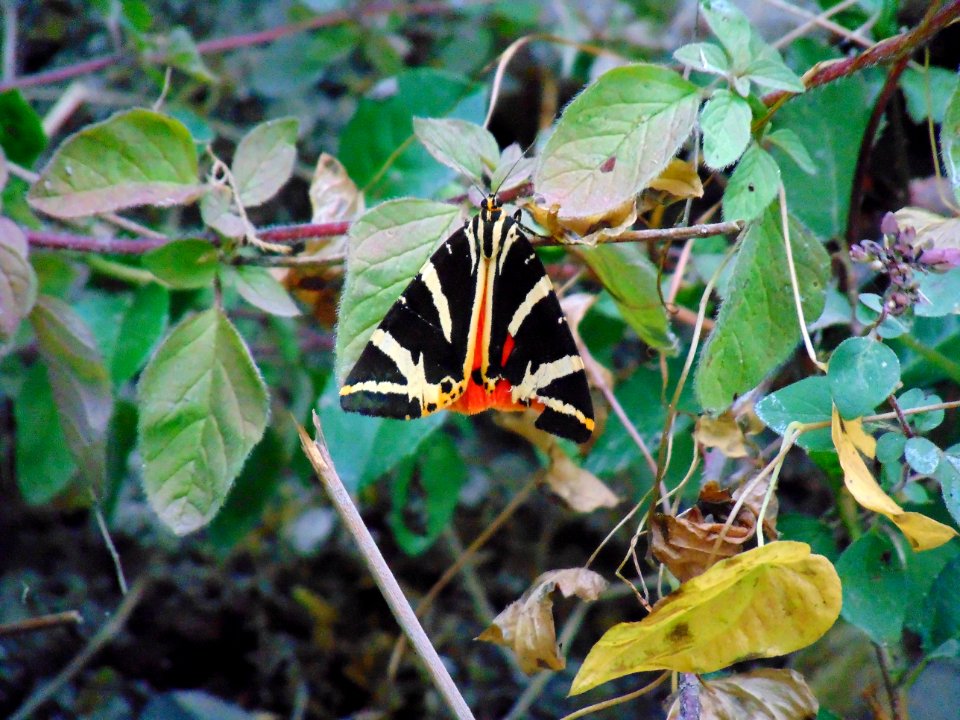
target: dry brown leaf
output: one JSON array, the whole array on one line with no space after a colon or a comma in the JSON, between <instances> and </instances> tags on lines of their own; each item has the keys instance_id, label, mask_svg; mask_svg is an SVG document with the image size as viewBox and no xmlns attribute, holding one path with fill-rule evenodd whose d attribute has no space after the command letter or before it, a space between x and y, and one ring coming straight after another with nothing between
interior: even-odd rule
<instances>
[{"instance_id":1,"label":"dry brown leaf","mask_svg":"<svg viewBox=\"0 0 960 720\"><path fill-rule=\"evenodd\" d=\"M558 444L554 444L549 453L550 465L545 477L545 481L552 491L558 496L574 511L588 513L600 508L612 508L619 504L620 498L605 484L593 474L577 465Z\"/></svg>"},{"instance_id":2,"label":"dry brown leaf","mask_svg":"<svg viewBox=\"0 0 960 720\"><path fill-rule=\"evenodd\" d=\"M637 217L637 206L635 198L630 198L619 206L598 214L580 217L560 217L558 205L546 208L527 201L523 206L538 224L545 229L550 236L562 240L568 237L569 233L573 233L587 243L595 242L600 237L617 235L632 226Z\"/></svg>"},{"instance_id":3,"label":"dry brown leaf","mask_svg":"<svg viewBox=\"0 0 960 720\"><path fill-rule=\"evenodd\" d=\"M715 418L705 415L700 416L697 421L694 436L698 443L706 447L719 449L726 457L737 458L748 456L748 451L744 433L732 413L728 411Z\"/></svg>"},{"instance_id":4,"label":"dry brown leaf","mask_svg":"<svg viewBox=\"0 0 960 720\"><path fill-rule=\"evenodd\" d=\"M518 601L512 603L497 616L489 627L475 639L510 647L514 652L521 668L526 674L532 674L542 669L563 670L566 661L560 656L556 640L556 633L552 610L552 593L557 589L566 597L576 596L585 601L596 600L609 583L598 574L583 567L550 571L539 576Z\"/></svg>"},{"instance_id":5,"label":"dry brown leaf","mask_svg":"<svg viewBox=\"0 0 960 720\"><path fill-rule=\"evenodd\" d=\"M309 194L312 210L312 223L320 223L353 219L365 212L365 202L364 197L346 171L343 165L333 156L322 152L317 161L309 190Z\"/></svg>"},{"instance_id":6,"label":"dry brown leaf","mask_svg":"<svg viewBox=\"0 0 960 720\"><path fill-rule=\"evenodd\" d=\"M783 669L762 669L704 682L700 689L700 720L811 720L818 714L819 704L802 676L793 670ZM679 720L679 700L675 700L669 712L667 720Z\"/></svg>"},{"instance_id":7,"label":"dry brown leaf","mask_svg":"<svg viewBox=\"0 0 960 720\"><path fill-rule=\"evenodd\" d=\"M768 482L753 483L748 479L744 484L737 488L733 494L734 500L738 500L746 493L738 520L745 525L751 522L745 517L743 513L749 513L752 517L752 524L755 528L769 486ZM776 492L770 498L764 515L763 526L763 532L765 540L776 540L779 536L776 526L779 507Z\"/></svg>"},{"instance_id":8,"label":"dry brown leaf","mask_svg":"<svg viewBox=\"0 0 960 720\"><path fill-rule=\"evenodd\" d=\"M716 541L724 527L724 523L705 520L700 508L695 506L681 516L657 514L651 527L652 554L661 562L665 564L674 576L682 582L700 575L719 561L737 554L743 550L743 544L753 536L753 525L746 527L732 525L726 532L724 539L715 550Z\"/></svg>"}]
</instances>

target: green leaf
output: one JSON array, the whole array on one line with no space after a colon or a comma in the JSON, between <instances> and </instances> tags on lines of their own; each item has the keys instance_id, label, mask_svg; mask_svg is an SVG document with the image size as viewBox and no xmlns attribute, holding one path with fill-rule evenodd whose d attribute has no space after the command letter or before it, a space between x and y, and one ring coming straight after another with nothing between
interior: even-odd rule
<instances>
[{"instance_id":1,"label":"green leaf","mask_svg":"<svg viewBox=\"0 0 960 720\"><path fill-rule=\"evenodd\" d=\"M897 463L903 455L905 448L907 439L902 433L893 431L885 433L878 438L876 448L876 459L883 464Z\"/></svg>"},{"instance_id":2,"label":"green leaf","mask_svg":"<svg viewBox=\"0 0 960 720\"><path fill-rule=\"evenodd\" d=\"M960 203L960 83L957 83L943 117L943 122L940 126L940 153L943 158L943 164L947 171L947 175L950 179L950 184L953 188L953 196Z\"/></svg>"},{"instance_id":3,"label":"green leaf","mask_svg":"<svg viewBox=\"0 0 960 720\"><path fill-rule=\"evenodd\" d=\"M777 529L781 540L803 542L809 544L812 552L827 557L830 561L835 563L839 555L839 551L834 536L834 531L824 519L799 513L782 513L777 518Z\"/></svg>"},{"instance_id":4,"label":"green leaf","mask_svg":"<svg viewBox=\"0 0 960 720\"><path fill-rule=\"evenodd\" d=\"M873 293L861 293L858 297L859 302L855 310L856 320L866 326L875 325L883 313L883 297ZM876 332L879 337L885 339L895 338L909 332L908 321L906 316L896 317L886 313L884 318L876 328Z\"/></svg>"},{"instance_id":5,"label":"green leaf","mask_svg":"<svg viewBox=\"0 0 960 720\"><path fill-rule=\"evenodd\" d=\"M192 289L211 286L219 266L219 253L217 248L208 241L196 239L185 239L169 243L147 253L142 260L144 266L158 278L176 289Z\"/></svg>"},{"instance_id":6,"label":"green leaf","mask_svg":"<svg viewBox=\"0 0 960 720\"><path fill-rule=\"evenodd\" d=\"M245 135L237 146L231 167L240 201L246 207L254 207L262 204L274 196L291 176L296 158L296 143L299 121L295 118L282 118L261 123Z\"/></svg>"},{"instance_id":7,"label":"green leaf","mask_svg":"<svg viewBox=\"0 0 960 720\"><path fill-rule=\"evenodd\" d=\"M48 502L68 486L77 468L66 442L44 363L37 362L28 369L12 409L17 428L15 450L17 487L27 504L36 505Z\"/></svg>"},{"instance_id":8,"label":"green leaf","mask_svg":"<svg viewBox=\"0 0 960 720\"><path fill-rule=\"evenodd\" d=\"M341 133L339 158L356 184L362 188L369 200L407 193L422 196L430 195L439 190L453 175L448 169L439 167L422 146L415 142L412 121L413 117L451 117L480 122L485 108L479 86L458 76L426 68L406 70L389 82L394 90L377 98L364 98L360 102L355 113Z\"/></svg>"},{"instance_id":9,"label":"green leaf","mask_svg":"<svg viewBox=\"0 0 960 720\"><path fill-rule=\"evenodd\" d=\"M713 74L724 75L729 71L729 61L722 48L712 43L705 42L683 45L673 53L674 58L678 61L694 70Z\"/></svg>"},{"instance_id":10,"label":"green leaf","mask_svg":"<svg viewBox=\"0 0 960 720\"><path fill-rule=\"evenodd\" d=\"M633 244L602 244L592 248L578 248L577 253L598 277L600 281L613 298L624 320L637 334L641 339L652 347L672 354L676 349L676 340L669 328L669 318L658 293L657 269L644 253Z\"/></svg>"},{"instance_id":11,"label":"green leaf","mask_svg":"<svg viewBox=\"0 0 960 720\"><path fill-rule=\"evenodd\" d=\"M766 396L754 405L757 416L770 428L782 436L791 422L808 423L831 421L832 400L828 378L821 376L812 376L782 388ZM797 444L808 450L828 451L834 449L830 434L830 427L805 432L798 437Z\"/></svg>"},{"instance_id":12,"label":"green leaf","mask_svg":"<svg viewBox=\"0 0 960 720\"><path fill-rule=\"evenodd\" d=\"M889 347L878 341L864 337L854 337L846 340L834 350L829 363L828 373L833 399L842 417L849 419L870 414L874 408L892 394L900 380L900 365L897 356Z\"/></svg>"},{"instance_id":13,"label":"green leaf","mask_svg":"<svg viewBox=\"0 0 960 720\"><path fill-rule=\"evenodd\" d=\"M179 536L206 525L221 507L249 452L264 433L269 410L267 390L243 340L220 309L211 309L182 321L167 337L142 374L138 389L140 409L140 450L144 463L143 477L148 500L161 519Z\"/></svg>"},{"instance_id":14,"label":"green leaf","mask_svg":"<svg viewBox=\"0 0 960 720\"><path fill-rule=\"evenodd\" d=\"M290 460L284 452L283 445L273 428L268 428L262 439L253 449L220 511L207 527L207 535L213 544L224 550L233 547L249 532L263 522L263 512L279 487L280 473Z\"/></svg>"},{"instance_id":15,"label":"green leaf","mask_svg":"<svg viewBox=\"0 0 960 720\"><path fill-rule=\"evenodd\" d=\"M736 161L742 155L750 140L750 133L752 114L749 104L742 98L725 89L718 89L704 106L700 115L700 123L703 134L703 144L704 160L708 167L717 170L727 167Z\"/></svg>"},{"instance_id":16,"label":"green leaf","mask_svg":"<svg viewBox=\"0 0 960 720\"><path fill-rule=\"evenodd\" d=\"M398 544L405 553L414 556L421 554L433 544L450 521L457 504L460 489L468 479L467 467L456 446L447 435L441 434L435 440L425 444L415 461L408 461L391 486L392 503L389 522ZM410 514L422 516L423 533L411 529L408 524ZM411 513L413 506L418 510Z\"/></svg>"},{"instance_id":17,"label":"green leaf","mask_svg":"<svg viewBox=\"0 0 960 720\"><path fill-rule=\"evenodd\" d=\"M935 472L935 477L941 486L941 490L945 506L953 518L955 523L960 524L960 447L955 446L945 453Z\"/></svg>"},{"instance_id":18,"label":"green leaf","mask_svg":"<svg viewBox=\"0 0 960 720\"><path fill-rule=\"evenodd\" d=\"M672 70L655 65L637 64L615 68L603 74L568 105L543 150L534 178L538 193L543 194L545 206L559 204L561 217L581 217L592 216L618 207L646 187L667 165L693 129L700 100L699 89Z\"/></svg>"},{"instance_id":19,"label":"green leaf","mask_svg":"<svg viewBox=\"0 0 960 720\"><path fill-rule=\"evenodd\" d=\"M319 28L285 37L281 42L274 42L259 50L251 48L247 51L250 65L247 71L251 90L267 98L300 103L316 91L317 83L326 76L336 74L338 68L344 67L339 61L352 52L366 31L359 23L346 23L338 25Z\"/></svg>"},{"instance_id":20,"label":"green leaf","mask_svg":"<svg viewBox=\"0 0 960 720\"><path fill-rule=\"evenodd\" d=\"M155 54L162 57L162 64L171 66L182 71L192 77L206 83L215 83L218 79L210 70L204 61L189 30L184 27L175 27L167 35L155 36L152 43Z\"/></svg>"},{"instance_id":21,"label":"green leaf","mask_svg":"<svg viewBox=\"0 0 960 720\"><path fill-rule=\"evenodd\" d=\"M743 69L750 60L749 46L753 31L746 16L735 6L727 0L701 0L701 11L703 16L714 35L719 39L732 61L733 69L738 71Z\"/></svg>"},{"instance_id":22,"label":"green leaf","mask_svg":"<svg viewBox=\"0 0 960 720\"><path fill-rule=\"evenodd\" d=\"M916 604L918 612L909 613L907 617L907 626L921 637L924 650L929 653L951 640L955 643L960 636L960 605L957 601L956 590L960 585L960 557L955 556L944 565L933 581L925 597Z\"/></svg>"},{"instance_id":23,"label":"green leaf","mask_svg":"<svg viewBox=\"0 0 960 720\"><path fill-rule=\"evenodd\" d=\"M36 302L38 282L35 272L28 259L28 241L22 230L14 223L6 218L0 217L0 343L5 342L14 336L22 320L30 311Z\"/></svg>"},{"instance_id":24,"label":"green leaf","mask_svg":"<svg viewBox=\"0 0 960 720\"><path fill-rule=\"evenodd\" d=\"M423 443L441 426L445 418L443 413L435 413L425 418L409 421L367 416L343 411L339 402L339 387L331 378L319 400L319 414L323 431L339 474L348 490L355 492L374 482L408 459L414 457Z\"/></svg>"},{"instance_id":25,"label":"green leaf","mask_svg":"<svg viewBox=\"0 0 960 720\"><path fill-rule=\"evenodd\" d=\"M19 90L8 90L0 94L0 146L9 161L31 169L39 154L46 148L47 140L39 115L23 97Z\"/></svg>"},{"instance_id":26,"label":"green leaf","mask_svg":"<svg viewBox=\"0 0 960 720\"><path fill-rule=\"evenodd\" d=\"M841 236L846 230L853 177L860 147L873 104L873 93L864 78L859 74L808 91L800 96L792 98L777 113L778 128L793 130L810 152L817 172L811 175L795 163L780 163L782 180L786 189L788 205L799 220L821 237L827 238ZM800 58L796 65L809 68L818 61L837 57L822 54ZM779 151L774 150L775 157L779 160Z\"/></svg>"},{"instance_id":27,"label":"green leaf","mask_svg":"<svg viewBox=\"0 0 960 720\"><path fill-rule=\"evenodd\" d=\"M806 147L796 132L787 128L782 128L768 133L764 139L785 152L788 157L802 170L808 174L814 174L817 168Z\"/></svg>"},{"instance_id":28,"label":"green leaf","mask_svg":"<svg viewBox=\"0 0 960 720\"><path fill-rule=\"evenodd\" d=\"M30 315L41 357L46 365L66 442L86 480L96 489L100 488L105 478L106 442L109 421L113 410L113 398L108 374L89 328L69 305L59 299L40 295Z\"/></svg>"},{"instance_id":29,"label":"green leaf","mask_svg":"<svg viewBox=\"0 0 960 720\"><path fill-rule=\"evenodd\" d=\"M928 117L935 123L942 123L951 97L958 86L958 76L955 71L933 66L927 68L907 66L900 79L900 86L906 99L907 110L914 123L923 124Z\"/></svg>"},{"instance_id":30,"label":"green leaf","mask_svg":"<svg viewBox=\"0 0 960 720\"><path fill-rule=\"evenodd\" d=\"M763 42L757 35L753 34L751 38L750 49L751 58L743 72L743 76L758 86L775 90L782 90L794 93L804 93L805 87L800 77L786 66L777 50Z\"/></svg>"},{"instance_id":31,"label":"green leaf","mask_svg":"<svg viewBox=\"0 0 960 720\"><path fill-rule=\"evenodd\" d=\"M228 268L228 276L233 282L239 294L252 305L270 314L282 317L294 317L302 314L293 299L284 287L266 268L246 265Z\"/></svg>"},{"instance_id":32,"label":"green leaf","mask_svg":"<svg viewBox=\"0 0 960 720\"><path fill-rule=\"evenodd\" d=\"M374 329L432 253L461 223L459 209L448 204L412 199L400 199L384 203L370 210L350 227L346 279L341 298L336 344L336 376L341 382L358 358Z\"/></svg>"},{"instance_id":33,"label":"green leaf","mask_svg":"<svg viewBox=\"0 0 960 720\"><path fill-rule=\"evenodd\" d=\"M940 317L960 313L960 268L953 268L941 274L935 272L921 273L918 279L918 289L923 299L913 306L914 313L920 317Z\"/></svg>"},{"instance_id":34,"label":"green leaf","mask_svg":"<svg viewBox=\"0 0 960 720\"><path fill-rule=\"evenodd\" d=\"M199 206L201 217L204 223L218 233L228 238L240 238L246 235L248 226L245 224L235 208L234 194L229 187L221 185L211 185L200 199Z\"/></svg>"},{"instance_id":35,"label":"green leaf","mask_svg":"<svg viewBox=\"0 0 960 720\"><path fill-rule=\"evenodd\" d=\"M464 120L448 119L437 119L413 117L413 126L416 136L432 156L445 165L464 175L479 184L483 184L483 176L498 165L500 157L500 151L496 140L486 128Z\"/></svg>"},{"instance_id":36,"label":"green leaf","mask_svg":"<svg viewBox=\"0 0 960 720\"><path fill-rule=\"evenodd\" d=\"M936 393L929 393L920 388L913 388L903 393L897 400L900 407L904 411L942 403L942 399ZM906 415L907 421L914 431L920 433L927 433L938 427L944 421L945 412L942 408L925 412Z\"/></svg>"},{"instance_id":37,"label":"green leaf","mask_svg":"<svg viewBox=\"0 0 960 720\"><path fill-rule=\"evenodd\" d=\"M842 581L843 594L842 617L867 633L873 641L880 644L899 643L906 616L920 609L921 602L944 565L958 554L957 543L949 543L933 550L914 553L906 541L895 546L887 535L874 530L863 535L845 550L835 565Z\"/></svg>"},{"instance_id":38,"label":"green leaf","mask_svg":"<svg viewBox=\"0 0 960 720\"><path fill-rule=\"evenodd\" d=\"M198 182L197 156L190 133L179 121L149 110L135 109L119 113L104 121L88 126L65 140L55 153L30 191L27 199L34 208L58 218L73 218L143 205L168 206L193 202L204 190Z\"/></svg>"},{"instance_id":39,"label":"green leaf","mask_svg":"<svg viewBox=\"0 0 960 720\"><path fill-rule=\"evenodd\" d=\"M753 388L770 372L789 356L800 339L778 208L773 204L761 217L747 228L731 276L727 298L721 307L715 327L702 353L695 381L696 394L705 410L716 411L724 409L738 396ZM790 221L790 234L804 316L811 320L817 318L823 309L826 286L829 279L829 256L817 240L797 223Z\"/></svg>"},{"instance_id":40,"label":"green leaf","mask_svg":"<svg viewBox=\"0 0 960 720\"><path fill-rule=\"evenodd\" d=\"M905 447L905 458L910 467L916 472L922 475L933 475L940 462L941 451L935 444L923 437L913 437L906 440Z\"/></svg>"},{"instance_id":41,"label":"green leaf","mask_svg":"<svg viewBox=\"0 0 960 720\"><path fill-rule=\"evenodd\" d=\"M780 169L772 156L755 143L751 143L744 153L731 176L723 197L723 217L725 221L738 220L749 221L759 217L771 202L777 197L780 180Z\"/></svg>"},{"instance_id":42,"label":"green leaf","mask_svg":"<svg viewBox=\"0 0 960 720\"><path fill-rule=\"evenodd\" d=\"M134 295L133 302L123 316L111 364L111 377L115 386L121 385L135 375L144 365L165 331L169 320L170 299L169 292L164 288L155 284L149 284L138 289Z\"/></svg>"}]
</instances>

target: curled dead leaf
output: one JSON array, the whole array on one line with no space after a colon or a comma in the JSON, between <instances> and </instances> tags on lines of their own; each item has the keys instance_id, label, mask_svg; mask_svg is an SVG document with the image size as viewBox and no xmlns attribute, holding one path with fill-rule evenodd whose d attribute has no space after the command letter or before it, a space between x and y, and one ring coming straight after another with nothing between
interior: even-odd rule
<instances>
[{"instance_id":1,"label":"curled dead leaf","mask_svg":"<svg viewBox=\"0 0 960 720\"><path fill-rule=\"evenodd\" d=\"M719 544L716 543L724 529L724 522L706 521L699 508L695 506L681 516L657 514L651 527L651 547L653 555L669 569L674 576L682 582L702 574L713 565L725 558L738 554L743 550L743 545L754 535L754 528L734 525L728 528Z\"/></svg>"},{"instance_id":2,"label":"curled dead leaf","mask_svg":"<svg viewBox=\"0 0 960 720\"><path fill-rule=\"evenodd\" d=\"M555 205L547 208L528 202L523 205L537 223L543 227L551 237L563 240L571 233L577 236L585 243L593 243L601 237L614 236L630 228L637 219L637 206L636 199L632 197L619 205L604 212L591 215L576 217L560 216L560 207Z\"/></svg>"},{"instance_id":3,"label":"curled dead leaf","mask_svg":"<svg viewBox=\"0 0 960 720\"><path fill-rule=\"evenodd\" d=\"M700 688L700 720L792 720L809 720L815 717L819 710L819 703L802 676L793 670L785 669L761 669L755 671L728 676L721 679L705 681ZM678 720L680 716L679 700L675 700L669 711L667 720Z\"/></svg>"},{"instance_id":4,"label":"curled dead leaf","mask_svg":"<svg viewBox=\"0 0 960 720\"><path fill-rule=\"evenodd\" d=\"M545 477L545 481L552 491L558 496L572 509L578 512L588 513L600 508L612 508L619 504L620 498L605 484L597 477L571 460L559 444L554 444L549 451L550 464Z\"/></svg>"},{"instance_id":5,"label":"curled dead leaf","mask_svg":"<svg viewBox=\"0 0 960 720\"><path fill-rule=\"evenodd\" d=\"M510 647L514 652L521 668L526 674L532 674L543 668L562 670L565 666L565 660L560 656L552 610L553 604L551 595L557 589L567 598L575 595L586 602L596 600L609 583L598 574L583 567L550 571L539 576L523 595L500 613L489 627L475 639Z\"/></svg>"},{"instance_id":6,"label":"curled dead leaf","mask_svg":"<svg viewBox=\"0 0 960 720\"><path fill-rule=\"evenodd\" d=\"M312 223L319 223L343 220L352 220L365 212L365 202L364 197L337 158L322 152L318 158L308 193L312 209Z\"/></svg>"},{"instance_id":7,"label":"curled dead leaf","mask_svg":"<svg viewBox=\"0 0 960 720\"><path fill-rule=\"evenodd\" d=\"M673 158L661 174L650 183L649 188L672 195L674 200L684 200L690 198L699 198L703 196L703 186L695 167L692 163L684 161L678 158Z\"/></svg>"},{"instance_id":8,"label":"curled dead leaf","mask_svg":"<svg viewBox=\"0 0 960 720\"><path fill-rule=\"evenodd\" d=\"M694 436L698 443L709 448L717 448L726 456L732 458L746 457L748 452L745 435L731 412L727 411L715 418L708 415L702 415L697 419Z\"/></svg>"}]
</instances>

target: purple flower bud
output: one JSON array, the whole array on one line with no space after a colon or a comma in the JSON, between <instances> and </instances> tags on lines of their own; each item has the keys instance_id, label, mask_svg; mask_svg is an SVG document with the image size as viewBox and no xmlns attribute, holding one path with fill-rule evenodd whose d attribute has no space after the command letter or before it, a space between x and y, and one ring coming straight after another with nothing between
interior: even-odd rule
<instances>
[{"instance_id":1,"label":"purple flower bud","mask_svg":"<svg viewBox=\"0 0 960 720\"><path fill-rule=\"evenodd\" d=\"M888 211L883 217L880 228L882 233L885 235L895 235L899 233L899 226L896 218L894 214Z\"/></svg>"}]
</instances>

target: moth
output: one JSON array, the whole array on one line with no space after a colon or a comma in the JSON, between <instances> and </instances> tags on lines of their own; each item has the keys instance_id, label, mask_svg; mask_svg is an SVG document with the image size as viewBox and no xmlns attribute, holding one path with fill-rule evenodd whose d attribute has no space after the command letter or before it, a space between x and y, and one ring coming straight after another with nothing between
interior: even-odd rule
<instances>
[{"instance_id":1,"label":"moth","mask_svg":"<svg viewBox=\"0 0 960 720\"><path fill-rule=\"evenodd\" d=\"M593 409L583 363L549 277L519 222L519 212L513 218L503 211L501 200L491 193L481 204L479 213L455 232L434 252L376 328L339 392L342 409L370 415L407 419L423 417L443 409L469 414L486 410L519 411L530 407L540 412L535 425L544 431L581 443L589 439L594 428Z\"/></svg>"}]
</instances>

